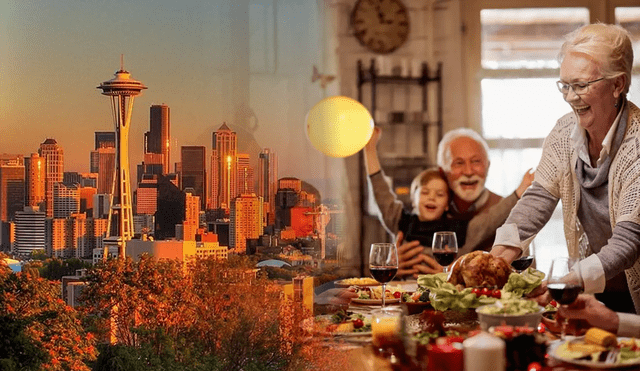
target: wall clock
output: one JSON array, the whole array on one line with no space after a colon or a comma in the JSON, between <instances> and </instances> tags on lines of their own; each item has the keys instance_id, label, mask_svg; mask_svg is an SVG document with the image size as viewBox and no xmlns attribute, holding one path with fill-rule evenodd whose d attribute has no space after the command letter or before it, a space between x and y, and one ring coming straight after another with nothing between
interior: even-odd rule
<instances>
[{"instance_id":1,"label":"wall clock","mask_svg":"<svg viewBox=\"0 0 640 371\"><path fill-rule=\"evenodd\" d=\"M409 32L409 19L406 7L400 0L358 0L354 7L351 16L351 24L354 29L356 37L361 44L370 50L376 53L385 54L391 53L407 41Z\"/></svg>"}]
</instances>

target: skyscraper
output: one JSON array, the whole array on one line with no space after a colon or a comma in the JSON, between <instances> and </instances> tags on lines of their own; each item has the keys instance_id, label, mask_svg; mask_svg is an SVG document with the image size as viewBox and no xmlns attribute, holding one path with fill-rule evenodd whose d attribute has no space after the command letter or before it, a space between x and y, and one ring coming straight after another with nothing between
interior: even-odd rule
<instances>
[{"instance_id":1,"label":"skyscraper","mask_svg":"<svg viewBox=\"0 0 640 371\"><path fill-rule=\"evenodd\" d=\"M30 156L25 158L25 206L29 206L44 207L43 203L45 200L45 159L36 153L32 153Z\"/></svg>"},{"instance_id":2,"label":"skyscraper","mask_svg":"<svg viewBox=\"0 0 640 371\"><path fill-rule=\"evenodd\" d=\"M142 90L148 88L141 83L131 78L130 73L122 66L115 74L115 78L100 84L98 88L102 90L102 94L111 97L112 109L116 135L116 153L113 201L109 215L109 225L106 245L118 245L119 258L124 259L125 255L125 243L132 238L134 233L133 224L132 199L130 180L128 148L128 139L131 115L133 107L134 98L140 94Z\"/></svg>"},{"instance_id":3,"label":"skyscraper","mask_svg":"<svg viewBox=\"0 0 640 371\"><path fill-rule=\"evenodd\" d=\"M113 191L116 155L116 149L112 147L101 147L92 152L92 165L95 161L95 169L93 165L91 171L98 174L98 182L97 187L98 193L106 193L111 194Z\"/></svg>"},{"instance_id":4,"label":"skyscraper","mask_svg":"<svg viewBox=\"0 0 640 371\"><path fill-rule=\"evenodd\" d=\"M17 155L10 159L6 159L0 160L0 221L7 222L13 220L14 214L19 211L23 210L25 203L25 171L23 159L21 155Z\"/></svg>"},{"instance_id":5,"label":"skyscraper","mask_svg":"<svg viewBox=\"0 0 640 371\"><path fill-rule=\"evenodd\" d=\"M194 196L200 196L201 208L206 208L206 192L207 188L206 183L206 148L203 146L181 146L181 182L182 190L189 188L193 188Z\"/></svg>"},{"instance_id":6,"label":"skyscraper","mask_svg":"<svg viewBox=\"0 0 640 371\"><path fill-rule=\"evenodd\" d=\"M95 149L104 148L116 148L116 132L95 132Z\"/></svg>"},{"instance_id":7,"label":"skyscraper","mask_svg":"<svg viewBox=\"0 0 640 371\"><path fill-rule=\"evenodd\" d=\"M170 171L170 109L167 105L161 104L163 105L152 105L150 109L150 131L145 133L145 153L150 153L161 154L162 173L167 175Z\"/></svg>"},{"instance_id":8,"label":"skyscraper","mask_svg":"<svg viewBox=\"0 0 640 371\"><path fill-rule=\"evenodd\" d=\"M80 213L80 193L78 184L68 185L68 186L61 182L54 184L54 218L67 218L76 213Z\"/></svg>"},{"instance_id":9,"label":"skyscraper","mask_svg":"<svg viewBox=\"0 0 640 371\"><path fill-rule=\"evenodd\" d=\"M186 189L185 192L185 215L183 223L183 240L188 241L195 241L195 236L200 224L199 222L200 210L201 210L200 206L201 202L199 197L194 195L191 193L192 189Z\"/></svg>"},{"instance_id":10,"label":"skyscraper","mask_svg":"<svg viewBox=\"0 0 640 371\"><path fill-rule=\"evenodd\" d=\"M140 215L142 214L153 215L157 212L158 189L158 184L157 175L143 175L142 181L138 185L136 193L136 214Z\"/></svg>"},{"instance_id":11,"label":"skyscraper","mask_svg":"<svg viewBox=\"0 0 640 371\"><path fill-rule=\"evenodd\" d=\"M212 203L211 201L212 208L230 208L231 202L237 194L237 167L236 163L237 147L237 135L228 126L225 122L217 131L213 133L212 144L212 184L211 191Z\"/></svg>"},{"instance_id":12,"label":"skyscraper","mask_svg":"<svg viewBox=\"0 0 640 371\"><path fill-rule=\"evenodd\" d=\"M46 229L45 222L47 213L38 211L37 207L26 206L22 211L16 212L15 219L15 240L13 246L13 253L27 258L34 250L46 250Z\"/></svg>"},{"instance_id":13,"label":"skyscraper","mask_svg":"<svg viewBox=\"0 0 640 371\"><path fill-rule=\"evenodd\" d=\"M53 197L53 189L55 183L62 182L64 169L64 152L54 139L48 137L40 146L39 151L39 155L45 159L45 207L47 217L53 217L54 212Z\"/></svg>"},{"instance_id":14,"label":"skyscraper","mask_svg":"<svg viewBox=\"0 0 640 371\"><path fill-rule=\"evenodd\" d=\"M263 234L262 211L262 199L253 194L245 194L239 196L234 199L230 212L230 237L229 246L237 252L246 252L246 239L256 239Z\"/></svg>"},{"instance_id":15,"label":"skyscraper","mask_svg":"<svg viewBox=\"0 0 640 371\"><path fill-rule=\"evenodd\" d=\"M259 154L258 179L258 190L257 195L263 198L267 209L267 225L274 225L275 221L275 197L278 186L278 165L277 154L268 148L266 148Z\"/></svg>"},{"instance_id":16,"label":"skyscraper","mask_svg":"<svg viewBox=\"0 0 640 371\"><path fill-rule=\"evenodd\" d=\"M254 169L250 165L250 158L249 154L239 153L237 156L237 190L238 194L248 194L255 193L254 176Z\"/></svg>"}]
</instances>

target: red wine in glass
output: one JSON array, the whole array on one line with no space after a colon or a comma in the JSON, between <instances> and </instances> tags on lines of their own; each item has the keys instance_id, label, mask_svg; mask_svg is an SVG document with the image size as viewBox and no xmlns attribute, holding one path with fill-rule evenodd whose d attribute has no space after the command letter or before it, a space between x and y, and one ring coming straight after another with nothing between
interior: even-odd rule
<instances>
[{"instance_id":1,"label":"red wine in glass","mask_svg":"<svg viewBox=\"0 0 640 371\"><path fill-rule=\"evenodd\" d=\"M443 267L444 272L448 271L448 266L454 261L458 251L457 239L455 232L449 231L440 231L434 233L432 245L432 253L437 262Z\"/></svg>"},{"instance_id":2,"label":"red wine in glass","mask_svg":"<svg viewBox=\"0 0 640 371\"><path fill-rule=\"evenodd\" d=\"M377 281L381 283L386 283L392 280L395 276L398 270L398 267L370 267L370 271L373 278Z\"/></svg>"},{"instance_id":3,"label":"red wine in glass","mask_svg":"<svg viewBox=\"0 0 640 371\"><path fill-rule=\"evenodd\" d=\"M578 295L582 292L583 288L577 284L563 283L554 283L546 285L552 298L561 304L566 305L573 303L577 299Z\"/></svg>"},{"instance_id":4,"label":"red wine in glass","mask_svg":"<svg viewBox=\"0 0 640 371\"><path fill-rule=\"evenodd\" d=\"M525 256L517 259L511 262L511 266L519 272L521 272L528 268L532 263L535 257L531 256Z\"/></svg>"},{"instance_id":5,"label":"red wine in glass","mask_svg":"<svg viewBox=\"0 0 640 371\"><path fill-rule=\"evenodd\" d=\"M547 288L551 296L561 305L565 306L574 302L584 287L584 285L580 269L579 259L573 258L560 257L552 260L550 269L547 280ZM567 323L566 317L562 322L561 339L565 338Z\"/></svg>"},{"instance_id":6,"label":"red wine in glass","mask_svg":"<svg viewBox=\"0 0 640 371\"><path fill-rule=\"evenodd\" d=\"M445 267L450 265L455 259L457 254L456 252L444 251L433 251L433 255L435 259L440 265Z\"/></svg>"},{"instance_id":7,"label":"red wine in glass","mask_svg":"<svg viewBox=\"0 0 640 371\"><path fill-rule=\"evenodd\" d=\"M382 307L385 307L386 288L386 284L394 278L399 268L398 261L397 246L393 243L373 243L371 246L369 258L369 266L372 277L382 284L381 296L382 298Z\"/></svg>"}]
</instances>

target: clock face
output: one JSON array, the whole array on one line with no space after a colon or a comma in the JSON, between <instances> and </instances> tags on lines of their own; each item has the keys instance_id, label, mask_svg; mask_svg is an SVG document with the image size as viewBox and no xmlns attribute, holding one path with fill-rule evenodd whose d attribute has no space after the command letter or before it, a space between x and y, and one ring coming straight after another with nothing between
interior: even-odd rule
<instances>
[{"instance_id":1,"label":"clock face","mask_svg":"<svg viewBox=\"0 0 640 371\"><path fill-rule=\"evenodd\" d=\"M386 54L392 52L405 43L408 37L409 29L409 21L406 6L399 0L358 0L353 10L351 17L351 22L355 32L356 37L362 45L377 53Z\"/></svg>"}]
</instances>

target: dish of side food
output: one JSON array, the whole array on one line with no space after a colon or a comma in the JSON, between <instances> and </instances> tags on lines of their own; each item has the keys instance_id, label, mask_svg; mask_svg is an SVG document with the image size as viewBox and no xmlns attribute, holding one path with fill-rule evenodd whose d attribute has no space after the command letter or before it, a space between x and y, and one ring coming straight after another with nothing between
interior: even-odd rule
<instances>
[{"instance_id":1,"label":"dish of side food","mask_svg":"<svg viewBox=\"0 0 640 371\"><path fill-rule=\"evenodd\" d=\"M334 283L336 287L342 287L361 286L365 287L366 286L381 286L381 284L374 279L369 277L363 277L361 278L348 278L336 281Z\"/></svg>"},{"instance_id":2,"label":"dish of side food","mask_svg":"<svg viewBox=\"0 0 640 371\"><path fill-rule=\"evenodd\" d=\"M371 317L361 314L348 311L340 311L332 315L321 315L313 317L313 333L326 336L371 336Z\"/></svg>"},{"instance_id":3,"label":"dish of side food","mask_svg":"<svg viewBox=\"0 0 640 371\"><path fill-rule=\"evenodd\" d=\"M382 286L366 287L359 287L355 287L358 297L351 299L351 303L370 305L375 305L382 304ZM400 302L402 294L406 292L405 290L398 286L386 286L385 304L392 304Z\"/></svg>"},{"instance_id":4,"label":"dish of side food","mask_svg":"<svg viewBox=\"0 0 640 371\"><path fill-rule=\"evenodd\" d=\"M576 365L602 369L609 368L619 368L640 365L640 339L618 337L606 331L596 328L590 328L584 336L570 339L556 341L550 345L549 354L554 358L561 361Z\"/></svg>"}]
</instances>

